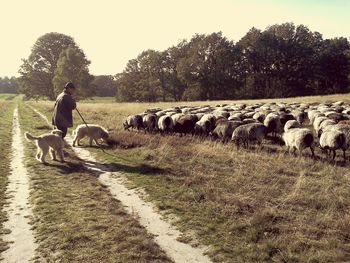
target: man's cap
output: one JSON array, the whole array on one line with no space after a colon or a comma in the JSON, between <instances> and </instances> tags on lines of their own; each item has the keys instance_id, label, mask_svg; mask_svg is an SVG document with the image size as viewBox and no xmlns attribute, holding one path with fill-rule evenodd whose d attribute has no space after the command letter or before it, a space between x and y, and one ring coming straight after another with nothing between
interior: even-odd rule
<instances>
[{"instance_id":1,"label":"man's cap","mask_svg":"<svg viewBox=\"0 0 350 263\"><path fill-rule=\"evenodd\" d=\"M73 83L71 82L67 82L64 87L66 89L71 88L75 89L75 87Z\"/></svg>"}]
</instances>

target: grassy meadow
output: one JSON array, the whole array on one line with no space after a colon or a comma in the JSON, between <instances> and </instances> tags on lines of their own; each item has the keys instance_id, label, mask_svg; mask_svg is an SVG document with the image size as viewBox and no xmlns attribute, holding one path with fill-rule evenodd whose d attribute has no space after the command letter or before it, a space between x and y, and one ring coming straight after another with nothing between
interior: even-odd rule
<instances>
[{"instance_id":1,"label":"grassy meadow","mask_svg":"<svg viewBox=\"0 0 350 263\"><path fill-rule=\"evenodd\" d=\"M65 163L54 162L47 156L48 165L44 165L35 160L36 148L34 143L25 141L26 165L30 173L31 183L31 200L34 216L32 223L36 234L35 238L39 243L36 260L42 262L171 262L154 241L152 236L138 223L136 219L126 213L122 204L114 199L106 188L101 185L98 181L97 175L85 169L70 147L65 148ZM23 102L19 104L19 113L22 132L27 131L36 135L49 132L50 128L43 119L27 107Z\"/></svg>"},{"instance_id":2,"label":"grassy meadow","mask_svg":"<svg viewBox=\"0 0 350 263\"><path fill-rule=\"evenodd\" d=\"M216 262L346 262L350 257L350 174L349 165L338 159L335 163L324 159L319 150L315 152L318 156L317 160L310 159L310 153L306 150L302 159L285 153L284 148L268 140L262 149L237 150L232 144L223 145L218 142L189 137L165 136L123 131L121 122L127 115L139 113L148 108L160 107L165 108L177 105L213 105L227 103L222 101L215 102L133 103L98 102L94 99L94 103L84 102L78 103L78 108L88 123L96 123L113 130L113 136L119 143L118 147L109 150L105 153L96 148L90 148L99 161L124 174L129 181L129 187L140 187L146 190L146 199L155 203L160 211L169 217L184 233L180 240L196 245L205 244L210 246L209 256ZM262 101L285 101L316 102L349 101L349 97L344 95L308 97L268 100ZM42 101L36 102L27 102L51 118L53 102ZM74 119L75 125L83 123L75 112ZM254 101L237 101L247 103L254 103Z\"/></svg>"}]
</instances>

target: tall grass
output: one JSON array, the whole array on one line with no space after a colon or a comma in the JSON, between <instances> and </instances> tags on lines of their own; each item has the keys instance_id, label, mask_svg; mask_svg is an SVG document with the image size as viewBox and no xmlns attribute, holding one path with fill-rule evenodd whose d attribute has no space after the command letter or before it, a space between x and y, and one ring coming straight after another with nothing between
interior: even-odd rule
<instances>
[{"instance_id":1,"label":"tall grass","mask_svg":"<svg viewBox=\"0 0 350 263\"><path fill-rule=\"evenodd\" d=\"M8 230L3 228L3 223L7 220L7 216L4 211L4 207L7 202L6 190L8 182L8 177L11 172L10 168L11 156L12 129L12 124L13 110L15 106L13 102L4 101L0 101L0 163L0 234L4 234ZM7 248L7 243L0 239L0 252Z\"/></svg>"}]
</instances>

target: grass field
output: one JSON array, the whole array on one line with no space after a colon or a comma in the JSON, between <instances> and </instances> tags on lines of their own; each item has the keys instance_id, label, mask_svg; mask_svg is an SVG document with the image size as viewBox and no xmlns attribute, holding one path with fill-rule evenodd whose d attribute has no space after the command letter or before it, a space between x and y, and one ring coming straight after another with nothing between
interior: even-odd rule
<instances>
[{"instance_id":1,"label":"grass field","mask_svg":"<svg viewBox=\"0 0 350 263\"><path fill-rule=\"evenodd\" d=\"M9 101L14 99L17 95L18 97L18 94L12 94L4 93L0 93L0 100L9 100Z\"/></svg>"},{"instance_id":2,"label":"grass field","mask_svg":"<svg viewBox=\"0 0 350 263\"><path fill-rule=\"evenodd\" d=\"M7 202L7 197L5 193L8 180L8 176L10 173L11 150L12 128L12 115L15 103L9 100L2 100L7 98L0 96L0 150L1 148L0 155L0 209L0 233L3 234L8 230L4 229L3 224L6 219L7 221L7 216L3 209ZM0 240L0 252L6 249L7 245L3 240Z\"/></svg>"},{"instance_id":3,"label":"grass field","mask_svg":"<svg viewBox=\"0 0 350 263\"><path fill-rule=\"evenodd\" d=\"M176 105L190 105L221 104L226 102L158 103L154 104L136 103L98 103L79 103L78 107L88 123L99 123L105 127L115 129L114 136L120 143L120 147L108 150L106 154L97 149L91 149L99 161L109 164L128 178L132 187L143 187L148 194L147 199L157 204L158 208L166 214L175 214L177 218L175 223L185 233L182 240L193 244L202 243L211 246L209 254L214 261L225 262L344 262L350 258L350 201L349 166L339 161L335 164L321 159L315 161L307 156L300 159L284 153L284 149L269 142L260 150L251 149L237 151L233 146L189 137L165 136L126 132L122 130L122 121L125 116L141 112L147 108L156 107L165 108ZM310 102L350 101L343 94L342 95L295 98L263 101L291 101ZM53 102L28 102L51 118ZM74 115L75 124L83 123Z\"/></svg>"},{"instance_id":4,"label":"grass field","mask_svg":"<svg viewBox=\"0 0 350 263\"><path fill-rule=\"evenodd\" d=\"M139 224L136 219L126 213L122 205L117 201L113 199L108 190L99 183L96 175L86 170L70 148L66 148L67 155L65 164L52 162L48 165L42 165L35 160L36 146L32 143L26 141L26 164L29 170L32 184L31 201L33 205L34 214L33 225L39 245L37 260L47 262L171 262L155 243L152 236L147 233ZM36 135L48 132L50 127L36 114L21 103L19 108L20 120L23 131L28 131Z\"/></svg>"}]
</instances>

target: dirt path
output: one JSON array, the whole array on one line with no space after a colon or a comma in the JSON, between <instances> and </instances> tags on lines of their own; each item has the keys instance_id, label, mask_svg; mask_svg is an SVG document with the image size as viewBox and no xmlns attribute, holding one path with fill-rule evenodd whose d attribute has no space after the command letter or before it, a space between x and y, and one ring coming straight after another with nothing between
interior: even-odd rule
<instances>
[{"instance_id":1,"label":"dirt path","mask_svg":"<svg viewBox=\"0 0 350 263\"><path fill-rule=\"evenodd\" d=\"M24 165L24 152L23 139L18 118L18 108L16 108L13 117L12 155L11 168L11 173L9 177L9 183L7 189L7 195L10 196L9 205L6 209L8 216L8 221L4 222L4 227L12 232L4 236L4 240L9 242L9 249L3 252L2 257L4 258L4 262L28 262L33 257L36 246L34 236L29 222L32 215L32 212L28 201L30 192L29 185L29 179L27 171Z\"/></svg>"},{"instance_id":2,"label":"dirt path","mask_svg":"<svg viewBox=\"0 0 350 263\"><path fill-rule=\"evenodd\" d=\"M151 203L146 202L140 198L136 191L132 189L128 189L123 182L123 176L117 172L109 172L106 166L98 164L89 151L83 148L74 147L73 150L81 159L85 161L85 166L89 169L99 173L99 181L108 187L112 195L117 199L122 202L128 212L133 215L136 215L140 223L147 229L149 233L153 234L157 243L167 254L170 258L176 262L195 262L201 263L212 262L205 254L205 249L200 247L195 248L188 244L182 243L177 240L182 233L176 229L171 224L164 220ZM45 119L48 124L51 125L47 117L37 110L33 108L34 111L44 119ZM71 146L73 139L71 136L67 136L67 141Z\"/></svg>"}]
</instances>

